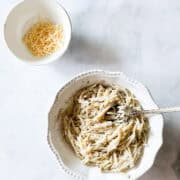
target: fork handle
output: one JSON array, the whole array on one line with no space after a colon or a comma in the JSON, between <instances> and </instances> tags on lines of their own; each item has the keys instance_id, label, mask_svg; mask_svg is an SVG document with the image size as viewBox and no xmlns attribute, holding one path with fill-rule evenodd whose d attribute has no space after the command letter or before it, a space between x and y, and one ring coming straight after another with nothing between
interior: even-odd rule
<instances>
[{"instance_id":1,"label":"fork handle","mask_svg":"<svg viewBox=\"0 0 180 180\"><path fill-rule=\"evenodd\" d=\"M180 107L170 107L166 108L162 108L149 110L144 110L140 111L140 113L147 114L154 114L165 113L176 112L180 112Z\"/></svg>"}]
</instances>

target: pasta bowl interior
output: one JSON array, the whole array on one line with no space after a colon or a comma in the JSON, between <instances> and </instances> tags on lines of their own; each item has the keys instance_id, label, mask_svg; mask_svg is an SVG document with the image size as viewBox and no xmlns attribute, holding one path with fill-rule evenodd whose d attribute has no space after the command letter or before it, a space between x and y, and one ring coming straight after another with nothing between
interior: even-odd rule
<instances>
[{"instance_id":1,"label":"pasta bowl interior","mask_svg":"<svg viewBox=\"0 0 180 180\"><path fill-rule=\"evenodd\" d=\"M49 113L48 132L48 141L51 149L56 155L60 165L65 172L72 176L76 179L89 179L102 178L107 179L111 178L116 179L122 178L129 179L136 179L146 172L153 164L157 153L160 148L162 144L163 119L162 115L158 115L148 116L149 126L149 134L146 146L144 147L144 151L140 160L138 164L134 167L125 172L111 173L101 173L97 167L85 166L75 154L73 150L69 144L65 140L63 133L63 122L60 113L69 106L70 98L72 98L78 90L93 84L115 85L121 88L126 88L132 92L138 100L144 109L158 108L154 102L148 90L140 83L136 81L132 80L127 77L122 73L116 72L107 72L99 70L91 71L79 75L66 84L58 93L56 97L55 101Z\"/></svg>"}]
</instances>

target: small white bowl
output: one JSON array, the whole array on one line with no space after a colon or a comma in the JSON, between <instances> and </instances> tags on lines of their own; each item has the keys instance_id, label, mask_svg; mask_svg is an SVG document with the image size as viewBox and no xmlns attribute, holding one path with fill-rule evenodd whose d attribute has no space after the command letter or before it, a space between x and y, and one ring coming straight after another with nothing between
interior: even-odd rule
<instances>
[{"instance_id":1,"label":"small white bowl","mask_svg":"<svg viewBox=\"0 0 180 180\"><path fill-rule=\"evenodd\" d=\"M26 0L19 3L12 9L7 18L4 27L4 36L8 47L15 56L19 59L26 63L35 65L46 64L54 61L61 57L65 52L67 49L70 42L71 36L71 24L70 19L67 13L63 7L57 2L53 0ZM63 26L64 32L63 46L60 48L55 52L53 54L46 57L42 57L38 58L33 56L26 47L22 40L22 38L25 33L32 25L40 20L41 19L47 19L55 23L55 24L59 24Z\"/></svg>"},{"instance_id":2,"label":"small white bowl","mask_svg":"<svg viewBox=\"0 0 180 180\"><path fill-rule=\"evenodd\" d=\"M133 92L142 105L144 109L158 108L154 102L148 90L145 86L138 82L128 78L123 73L119 72L110 72L98 70L93 70L79 75L74 78L64 86L60 90L57 95L54 103L49 113L48 128L48 141L50 146L52 150L56 155L60 165L65 172L72 176L76 179L101 179L105 180L116 179L137 179L149 169L150 169L154 162L156 155L159 150L161 146L163 141L162 137L163 129L163 119L162 115L154 115L149 117L150 131L150 135L148 141L147 146L145 146L144 153L140 162L136 167L130 170L126 173L102 173L94 167L88 167L83 165L80 161L75 155L73 151L70 147L65 141L62 134L62 124L60 119L58 119L58 115L60 110L66 108L69 98L73 96L75 92L84 87L90 84L98 83L111 84L116 84L122 87L126 87Z\"/></svg>"}]
</instances>

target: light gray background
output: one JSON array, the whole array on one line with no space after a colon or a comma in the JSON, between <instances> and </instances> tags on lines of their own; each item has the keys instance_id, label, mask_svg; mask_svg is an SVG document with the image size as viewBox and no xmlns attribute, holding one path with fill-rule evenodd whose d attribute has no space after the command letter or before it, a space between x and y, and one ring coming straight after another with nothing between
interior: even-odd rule
<instances>
[{"instance_id":1,"label":"light gray background","mask_svg":"<svg viewBox=\"0 0 180 180\"><path fill-rule=\"evenodd\" d=\"M87 70L96 68L115 71L122 71L129 76L134 78L145 84L150 90L157 104L163 107L176 105L180 105L180 0L100 0L96 1L88 0L65 0L61 2L67 10L71 16L73 29L72 40L68 51L61 59L52 64L41 66L28 66L17 61L15 57L8 51L3 38L3 31L2 27L9 9L16 1L14 0L0 0L0 21L1 25L0 46L0 152L0 180L61 180L59 179L72 180L59 167L55 157L51 152L46 142L47 130L47 114L57 92L64 83L78 73ZM180 167L180 162L176 160L180 149L180 114L174 114L165 115L164 144L158 155L154 165L140 180L174 180L178 179L178 164Z\"/></svg>"}]
</instances>

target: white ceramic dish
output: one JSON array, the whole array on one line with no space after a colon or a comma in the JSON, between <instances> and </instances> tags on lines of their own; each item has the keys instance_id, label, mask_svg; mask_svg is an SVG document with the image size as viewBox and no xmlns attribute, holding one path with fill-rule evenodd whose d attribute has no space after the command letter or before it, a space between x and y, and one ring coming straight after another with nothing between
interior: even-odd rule
<instances>
[{"instance_id":1,"label":"white ceramic dish","mask_svg":"<svg viewBox=\"0 0 180 180\"><path fill-rule=\"evenodd\" d=\"M17 4L10 12L6 20L4 27L4 36L8 47L13 54L19 59L26 63L35 65L46 64L56 60L62 56L67 49L70 42L71 36L71 24L70 19L67 13L63 7L57 2L54 0L49 1L47 0L26 0ZM51 55L46 57L40 58L34 57L28 50L22 40L22 38L25 33L32 25L40 20L41 19L47 19L57 24L61 24L63 27L64 31L64 35L63 46Z\"/></svg>"},{"instance_id":2,"label":"white ceramic dish","mask_svg":"<svg viewBox=\"0 0 180 180\"><path fill-rule=\"evenodd\" d=\"M83 165L80 161L75 155L70 147L64 140L62 133L62 129L61 122L58 118L58 114L60 110L66 107L69 98L78 90L90 84L96 83L115 84L125 87L132 91L141 103L144 109L158 108L154 102L149 92L145 86L138 82L128 78L123 73L115 72L107 72L99 70L95 70L84 73L77 76L60 89L57 95L54 103L49 113L48 136L48 141L51 148L57 157L58 160L61 167L64 171L72 176L76 179L98 179L102 178L98 174L91 172L99 172L98 170L92 167L87 167ZM139 165L135 168L129 171L125 174L121 173L117 174L103 174L103 179L122 179L122 177L126 179L137 179L149 169L151 168L155 159L157 153L162 145L163 119L162 115L154 115L149 118L150 128L150 135L147 146L145 148L143 156ZM93 176L93 178L89 178Z\"/></svg>"}]
</instances>

